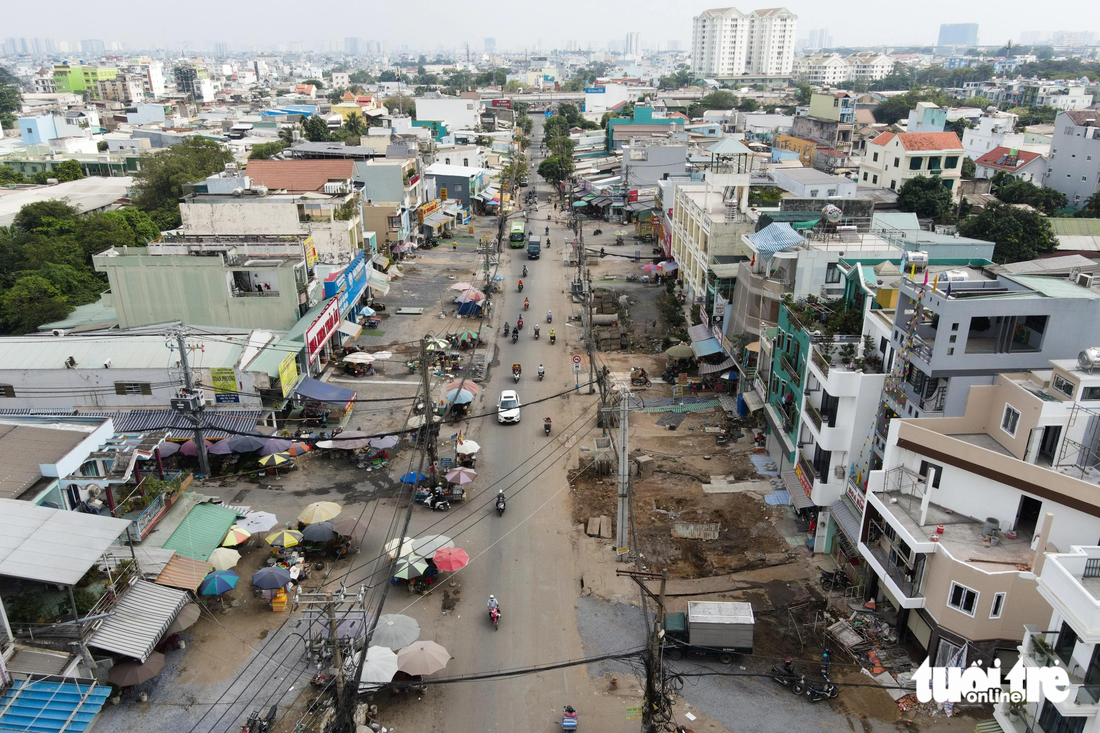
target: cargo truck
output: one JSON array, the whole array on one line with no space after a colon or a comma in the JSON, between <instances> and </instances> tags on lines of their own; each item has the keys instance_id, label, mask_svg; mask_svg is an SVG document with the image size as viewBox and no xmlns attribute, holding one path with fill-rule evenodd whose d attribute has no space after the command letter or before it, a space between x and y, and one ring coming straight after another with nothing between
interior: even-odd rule
<instances>
[{"instance_id":1,"label":"cargo truck","mask_svg":"<svg viewBox=\"0 0 1100 733\"><path fill-rule=\"evenodd\" d=\"M754 618L751 604L746 602L689 602L687 613L665 614L665 631L662 641L665 656L672 660L687 657L715 657L723 664L732 664L736 655L751 653L753 648Z\"/></svg>"},{"instance_id":2,"label":"cargo truck","mask_svg":"<svg viewBox=\"0 0 1100 733\"><path fill-rule=\"evenodd\" d=\"M527 239L527 253L528 259L539 259L541 250L541 238L537 235L529 235Z\"/></svg>"}]
</instances>

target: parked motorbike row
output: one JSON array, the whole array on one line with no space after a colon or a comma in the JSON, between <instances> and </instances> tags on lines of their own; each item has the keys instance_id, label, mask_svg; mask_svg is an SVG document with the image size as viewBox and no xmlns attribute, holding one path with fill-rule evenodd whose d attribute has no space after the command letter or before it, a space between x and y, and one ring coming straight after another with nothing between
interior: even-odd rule
<instances>
[{"instance_id":1,"label":"parked motorbike row","mask_svg":"<svg viewBox=\"0 0 1100 733\"><path fill-rule=\"evenodd\" d=\"M823 700L836 698L839 694L839 687L828 677L827 650L826 653L826 660L822 665L822 680L808 681L804 672L798 668L791 659L787 659L783 663L774 665L772 669L772 679L788 688L796 695L806 694L812 702L819 702Z\"/></svg>"}]
</instances>

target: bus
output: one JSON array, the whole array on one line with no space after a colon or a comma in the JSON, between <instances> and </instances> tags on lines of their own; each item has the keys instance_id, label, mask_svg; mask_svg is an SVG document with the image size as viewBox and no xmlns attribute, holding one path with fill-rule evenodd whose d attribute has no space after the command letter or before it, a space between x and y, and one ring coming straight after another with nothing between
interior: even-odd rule
<instances>
[{"instance_id":1,"label":"bus","mask_svg":"<svg viewBox=\"0 0 1100 733\"><path fill-rule=\"evenodd\" d=\"M525 237L525 225L521 223L514 223L511 227L509 237L509 246L512 248L520 248L524 247Z\"/></svg>"}]
</instances>

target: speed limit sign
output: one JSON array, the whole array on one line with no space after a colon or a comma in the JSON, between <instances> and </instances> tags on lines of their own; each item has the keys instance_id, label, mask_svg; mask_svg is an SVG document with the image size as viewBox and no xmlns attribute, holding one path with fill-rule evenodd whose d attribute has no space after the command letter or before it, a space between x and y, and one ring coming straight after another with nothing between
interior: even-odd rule
<instances>
[{"instance_id":1,"label":"speed limit sign","mask_svg":"<svg viewBox=\"0 0 1100 733\"><path fill-rule=\"evenodd\" d=\"M572 360L574 364L579 365L582 363L582 359L580 355L572 355Z\"/></svg>"}]
</instances>

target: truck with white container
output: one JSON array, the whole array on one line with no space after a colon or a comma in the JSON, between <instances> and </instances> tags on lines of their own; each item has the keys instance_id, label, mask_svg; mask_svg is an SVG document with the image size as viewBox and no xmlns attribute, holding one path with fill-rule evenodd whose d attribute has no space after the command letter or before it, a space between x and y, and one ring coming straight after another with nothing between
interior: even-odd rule
<instances>
[{"instance_id":1,"label":"truck with white container","mask_svg":"<svg viewBox=\"0 0 1100 733\"><path fill-rule=\"evenodd\" d=\"M752 653L753 648L754 618L751 604L746 602L688 602L686 613L666 614L662 644L665 656L670 659L679 659L685 657L715 657L723 664L731 664L737 655Z\"/></svg>"}]
</instances>

